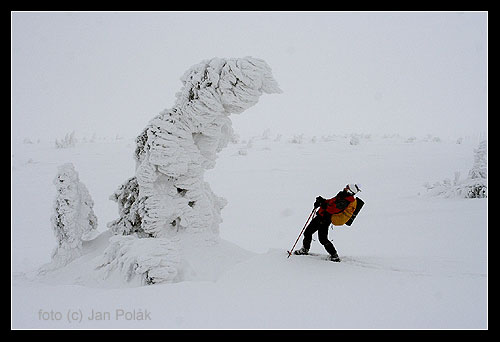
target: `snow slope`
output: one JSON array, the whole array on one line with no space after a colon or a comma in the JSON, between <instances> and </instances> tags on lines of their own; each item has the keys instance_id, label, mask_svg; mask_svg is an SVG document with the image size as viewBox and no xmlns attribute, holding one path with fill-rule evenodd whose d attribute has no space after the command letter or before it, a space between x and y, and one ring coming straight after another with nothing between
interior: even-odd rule
<instances>
[{"instance_id":1,"label":"snow slope","mask_svg":"<svg viewBox=\"0 0 500 342\"><path fill-rule=\"evenodd\" d=\"M95 266L110 237L105 224L117 218L117 205L109 198L121 181L133 173L133 139L100 139L90 142L79 141L74 147L55 149L53 142L12 143L12 328L56 328L263 329L422 328L487 329L487 199L440 198L426 195L423 184L453 177L455 171L467 174L473 163L473 152L479 141L477 137L466 137L460 143L423 137L410 139L396 135L384 136L356 135L357 141L350 136L309 137L303 136L287 137L267 132L263 136L241 139L219 153L216 167L204 175L215 194L225 197L229 203L222 211L219 244L188 249L185 281L169 284L146 286L126 282L120 277L101 277ZM56 242L49 223L56 191L52 182L59 165L71 161L93 199L100 235L83 245L84 255L64 268L44 276L37 275L38 268L48 262ZM315 196L334 196L346 183L359 182L363 190L359 195L366 203L353 225L332 228L329 235L344 262L334 263L312 256L286 256L311 211ZM310 251L322 254L324 250L315 237Z\"/></svg>"}]
</instances>

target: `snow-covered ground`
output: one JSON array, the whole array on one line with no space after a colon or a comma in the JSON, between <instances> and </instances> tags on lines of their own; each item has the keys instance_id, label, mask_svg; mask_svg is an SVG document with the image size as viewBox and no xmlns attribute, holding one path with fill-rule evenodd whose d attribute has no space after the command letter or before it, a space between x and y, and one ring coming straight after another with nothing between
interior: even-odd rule
<instances>
[{"instance_id":1,"label":"snow-covered ground","mask_svg":"<svg viewBox=\"0 0 500 342\"><path fill-rule=\"evenodd\" d=\"M216 167L204 174L214 193L227 199L228 203L223 210L219 244L188 250L191 275L181 282L147 286L126 283L121 279L94 277L95 261L107 246L110 235L105 225L118 217L117 204L108 198L124 180L134 174L134 140L125 138L80 138L74 147L56 149L54 142L12 141L12 228L12 328L54 328L265 329L420 328L485 329L488 323L487 252L487 199L440 198L427 195L424 184L453 178L457 170L465 177L472 166L474 150L480 141L479 137L462 137L461 142L428 136L415 137L369 135L289 136L267 131L261 136L241 138L218 154ZM83 246L84 255L64 268L41 277L36 274L39 267L49 262L56 243L50 223L55 195L53 180L60 164L72 162L92 197L100 235ZM333 197L346 183L360 182L363 191L358 195L366 203L353 225L332 228L329 234L343 261L335 263L311 256L287 256L286 252L293 244L311 211L315 196ZM325 254L315 235L311 251Z\"/></svg>"}]
</instances>

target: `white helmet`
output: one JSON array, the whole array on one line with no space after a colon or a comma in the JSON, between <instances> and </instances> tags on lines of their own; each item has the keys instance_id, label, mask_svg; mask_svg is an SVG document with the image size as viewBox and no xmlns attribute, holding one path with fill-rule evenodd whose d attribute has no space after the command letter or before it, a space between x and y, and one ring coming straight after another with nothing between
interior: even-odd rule
<instances>
[{"instance_id":1,"label":"white helmet","mask_svg":"<svg viewBox=\"0 0 500 342\"><path fill-rule=\"evenodd\" d=\"M353 183L351 184L346 185L345 189L350 192L350 193L354 195L355 194L360 191L361 191L360 186L361 185Z\"/></svg>"}]
</instances>

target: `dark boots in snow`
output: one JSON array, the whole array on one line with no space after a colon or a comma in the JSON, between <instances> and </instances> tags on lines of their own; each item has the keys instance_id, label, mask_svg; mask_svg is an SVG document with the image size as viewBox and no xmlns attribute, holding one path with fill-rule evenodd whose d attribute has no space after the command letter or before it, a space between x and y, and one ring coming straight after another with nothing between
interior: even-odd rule
<instances>
[{"instance_id":1,"label":"dark boots in snow","mask_svg":"<svg viewBox=\"0 0 500 342\"><path fill-rule=\"evenodd\" d=\"M336 252L335 254L331 255L330 256L329 260L335 262L340 262L341 260Z\"/></svg>"},{"instance_id":2,"label":"dark boots in snow","mask_svg":"<svg viewBox=\"0 0 500 342\"><path fill-rule=\"evenodd\" d=\"M308 249L307 249L304 247L301 248L301 249L294 251L294 254L297 255L308 255Z\"/></svg>"},{"instance_id":3,"label":"dark boots in snow","mask_svg":"<svg viewBox=\"0 0 500 342\"><path fill-rule=\"evenodd\" d=\"M310 254L308 252L309 250L304 247L302 247L302 248L293 252L293 254L298 255L306 255ZM336 251L332 254L330 254L329 260L332 261L336 262L340 262L341 260L338 255Z\"/></svg>"}]
</instances>

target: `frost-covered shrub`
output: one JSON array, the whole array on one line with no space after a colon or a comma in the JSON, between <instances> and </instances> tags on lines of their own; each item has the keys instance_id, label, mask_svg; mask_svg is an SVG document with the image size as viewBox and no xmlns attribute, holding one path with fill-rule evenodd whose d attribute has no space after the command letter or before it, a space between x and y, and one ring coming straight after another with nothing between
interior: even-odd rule
<instances>
[{"instance_id":1,"label":"frost-covered shrub","mask_svg":"<svg viewBox=\"0 0 500 342\"><path fill-rule=\"evenodd\" d=\"M267 140L269 139L271 135L271 131L270 129L266 129L262 134L262 138L263 140Z\"/></svg>"},{"instance_id":2,"label":"frost-covered shrub","mask_svg":"<svg viewBox=\"0 0 500 342\"><path fill-rule=\"evenodd\" d=\"M77 140L75 137L75 133L73 130L73 132L66 134L64 138L60 140L56 139L55 142L55 147L58 148L68 148L76 146Z\"/></svg>"},{"instance_id":3,"label":"frost-covered shrub","mask_svg":"<svg viewBox=\"0 0 500 342\"><path fill-rule=\"evenodd\" d=\"M76 257L80 255L83 241L91 237L97 227L97 218L93 210L94 203L87 189L83 183L79 181L78 174L71 163L66 163L58 167L58 172L53 182L56 187L57 193L54 203L54 212L51 218L52 227L57 240L57 246L54 250L52 256L52 266L57 267L64 266Z\"/></svg>"},{"instance_id":4,"label":"frost-covered shrub","mask_svg":"<svg viewBox=\"0 0 500 342\"><path fill-rule=\"evenodd\" d=\"M429 195L435 196L439 196L448 198L452 197L469 198L487 198L487 141L482 141L474 152L474 161L472 169L470 170L466 179L460 181L460 173L456 171L453 183L448 179L446 179L441 182L436 182L432 185L428 183L424 184Z\"/></svg>"},{"instance_id":5,"label":"frost-covered shrub","mask_svg":"<svg viewBox=\"0 0 500 342\"><path fill-rule=\"evenodd\" d=\"M467 193L467 198L482 198L487 197L487 144L486 139L479 144L478 149L475 149L474 160L473 166L468 175L468 180L466 185Z\"/></svg>"},{"instance_id":6,"label":"frost-covered shrub","mask_svg":"<svg viewBox=\"0 0 500 342\"><path fill-rule=\"evenodd\" d=\"M300 134L298 135L296 134L291 138L290 143L295 144L301 144L303 143L304 135L305 134Z\"/></svg>"},{"instance_id":7,"label":"frost-covered shrub","mask_svg":"<svg viewBox=\"0 0 500 342\"><path fill-rule=\"evenodd\" d=\"M478 148L474 150L474 161L473 166L468 175L470 179L487 179L487 144L486 139L479 144Z\"/></svg>"},{"instance_id":8,"label":"frost-covered shrub","mask_svg":"<svg viewBox=\"0 0 500 342\"><path fill-rule=\"evenodd\" d=\"M323 142L328 142L335 141L337 140L337 136L334 134L330 134L327 136L321 136L320 141Z\"/></svg>"},{"instance_id":9,"label":"frost-covered shrub","mask_svg":"<svg viewBox=\"0 0 500 342\"><path fill-rule=\"evenodd\" d=\"M349 143L351 144L349 145L359 145L360 140L358 136L353 134L354 135L351 135Z\"/></svg>"}]
</instances>

